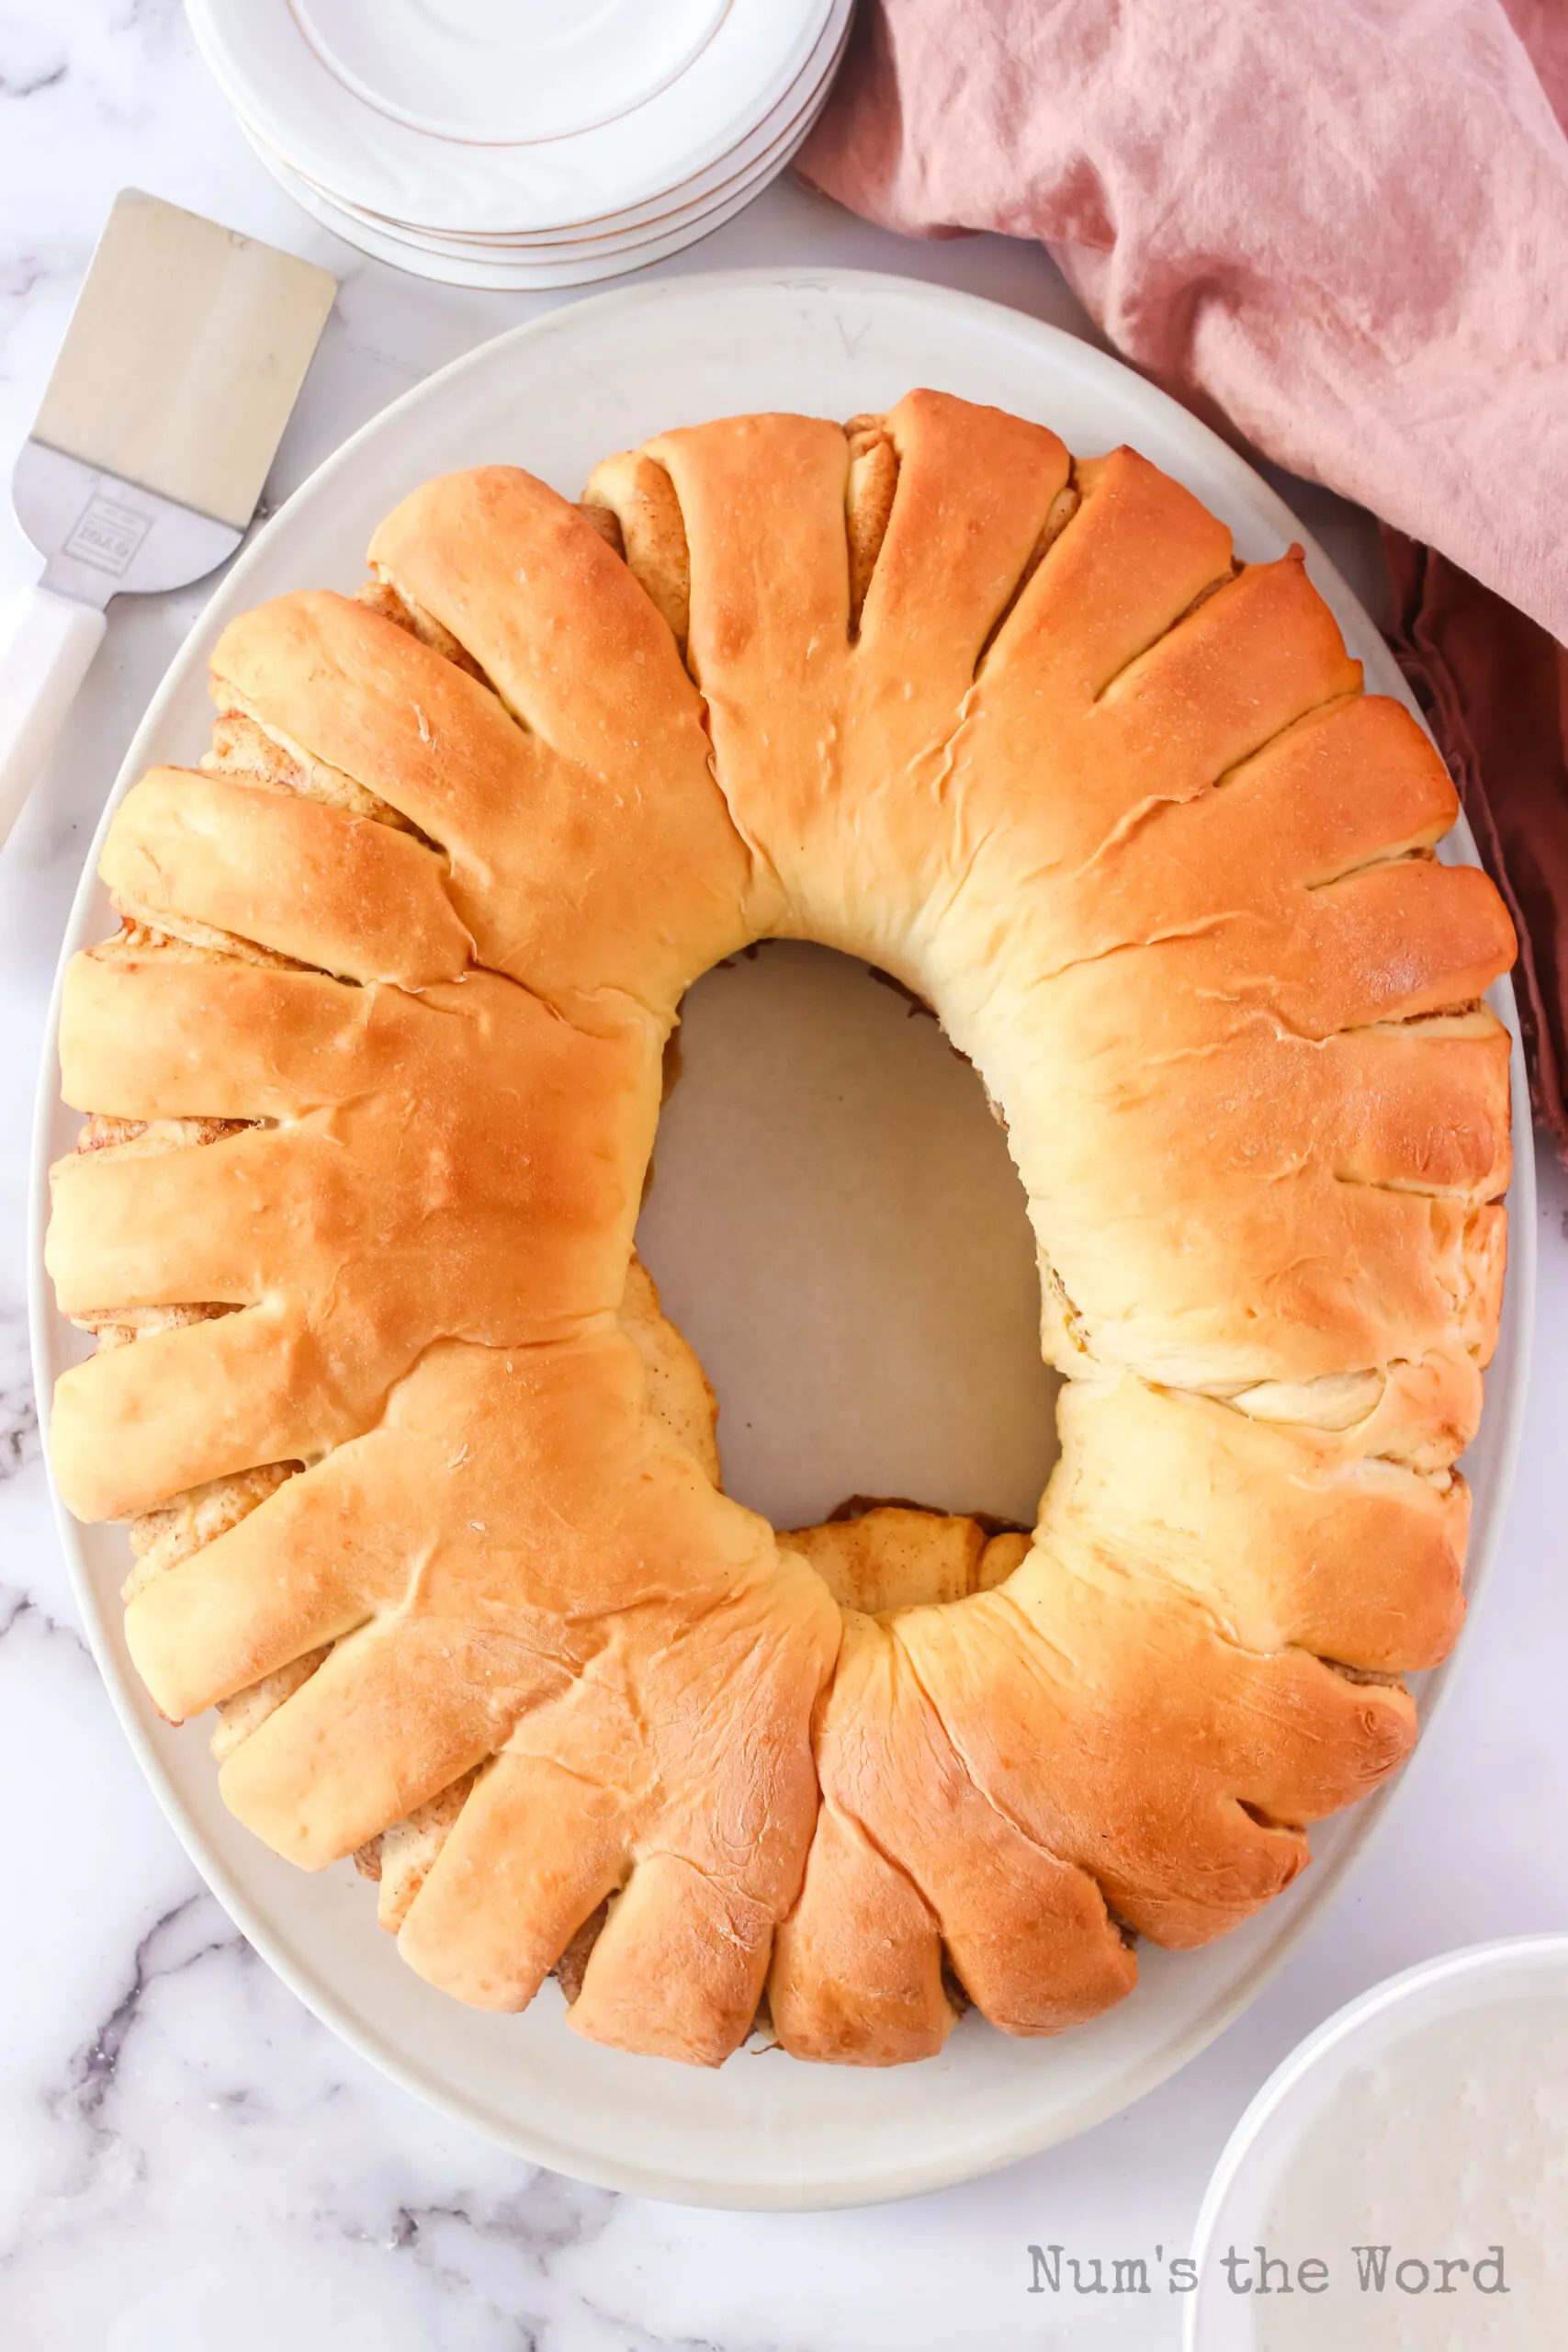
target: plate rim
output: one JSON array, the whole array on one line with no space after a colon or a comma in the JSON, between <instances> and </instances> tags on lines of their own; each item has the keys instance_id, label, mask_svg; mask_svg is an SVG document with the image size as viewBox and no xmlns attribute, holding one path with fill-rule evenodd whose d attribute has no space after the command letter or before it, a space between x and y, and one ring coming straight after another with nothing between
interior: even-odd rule
<instances>
[{"instance_id":1,"label":"plate rim","mask_svg":"<svg viewBox=\"0 0 1568 2352\"><path fill-rule=\"evenodd\" d=\"M716 37L731 0L705 0L709 14L696 40L684 47L674 64L664 64L656 80L606 111L592 112L583 120L572 119L549 130L532 131L481 131L469 125L420 119L402 104L373 90L360 67L341 53L309 0L287 0L288 10L321 63L359 103L397 124L460 144L513 147L545 143L577 136L624 118L649 101L689 68L694 59ZM592 69L579 59L568 71L568 76L579 89ZM497 70L521 74L525 68L523 59L513 57ZM396 49L399 34L394 28L389 46Z\"/></svg>"},{"instance_id":2,"label":"plate rim","mask_svg":"<svg viewBox=\"0 0 1568 2352\"><path fill-rule=\"evenodd\" d=\"M713 186L695 188L691 181L630 211L592 221L511 235L492 231L464 232L426 230L417 223L371 212L345 198L331 198L333 210L400 241L419 244L434 238L441 252L453 243L471 247L476 255L547 260L558 252L570 258L592 249L614 250L618 238L646 241L689 219L703 217L740 186L752 184L759 168L784 148L792 133L822 104L846 50L853 12L849 0L831 0L830 17L818 48L827 61L819 72L800 76L761 131L767 133L741 144L704 177ZM277 159L297 181L306 177L280 153ZM254 124L247 129L254 142L265 147L266 142ZM742 162L728 168L744 146L752 150Z\"/></svg>"},{"instance_id":3,"label":"plate rim","mask_svg":"<svg viewBox=\"0 0 1568 2352\"><path fill-rule=\"evenodd\" d=\"M319 2020L400 2088L514 2154L593 2186L692 2206L737 2211L830 2211L893 2201L975 2180L1078 2135L1130 2108L1182 2069L1255 2001L1338 1895L1406 1784L1407 1769L1345 1815L1342 1841L1266 1949L1178 2033L1116 2083L1098 2085L1034 2123L998 2132L983 2148L919 2157L874 2177L849 2174L793 2188L668 2171L626 2153L609 2160L581 2152L551 2128L513 2124L442 2082L332 1992L238 1883L206 1838L150 1740L111 1646L78 1529L56 1488L48 1445L60 1319L44 1268L51 1128L57 1105L59 1012L65 968L83 941L104 836L194 658L200 658L228 608L240 608L248 579L306 498L315 499L368 443L507 351L572 331L580 313L633 311L749 291L897 300L945 314L951 327L977 313L1048 349L1055 360L1108 384L1127 377L1252 505L1272 510L1279 530L1304 547L1316 583L1382 639L1343 577L1281 496L1224 437L1117 357L1075 334L1005 304L911 277L830 266L772 265L649 280L568 302L476 345L368 418L316 466L251 538L193 619L137 723L89 843L63 932L43 1031L30 1148L28 1251L29 1341L46 1477L72 1589L96 1665L134 1757L197 1873L267 1965ZM1506 976L1490 994L1510 1034L1512 1171L1504 1326L1490 1374L1506 1372L1506 1395L1494 1408L1497 1465L1465 1569L1471 1615L1483 1597L1500 1544L1523 1432L1536 1308L1537 1226L1533 1137L1514 989ZM1469 1645L1465 1636L1425 1682L1420 1729L1426 1743ZM1479 865L1473 836L1461 809L1450 841ZM1389 691L1416 710L1390 658Z\"/></svg>"},{"instance_id":4,"label":"plate rim","mask_svg":"<svg viewBox=\"0 0 1568 2352\"><path fill-rule=\"evenodd\" d=\"M729 188L765 153L771 152L815 97L825 95L841 63L853 17L853 0L829 0L822 32L808 58L753 130L713 163L635 204L541 229L431 230L430 234L460 235L479 243L542 250L558 242L569 244L587 243L665 220L676 209L694 207ZM378 213L373 217L408 234L424 234L423 223ZM368 210L345 199L333 199L352 217Z\"/></svg>"},{"instance_id":5,"label":"plate rim","mask_svg":"<svg viewBox=\"0 0 1568 2352\"><path fill-rule=\"evenodd\" d=\"M763 154L701 205L652 226L649 236L629 233L623 243L607 236L598 252L564 243L524 254L452 253L446 247L347 211L329 192L303 177L245 117L236 112L236 126L257 158L285 193L325 231L384 265L422 279L484 290L556 293L632 275L684 252L739 215L786 170L809 136L827 102L833 75L848 46L848 17L829 68L810 97Z\"/></svg>"}]
</instances>

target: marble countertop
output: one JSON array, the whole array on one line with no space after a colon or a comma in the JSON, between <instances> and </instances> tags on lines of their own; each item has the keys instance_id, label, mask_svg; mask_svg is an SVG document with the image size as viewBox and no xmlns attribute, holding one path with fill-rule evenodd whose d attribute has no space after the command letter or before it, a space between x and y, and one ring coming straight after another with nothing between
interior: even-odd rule
<instances>
[{"instance_id":1,"label":"marble countertop","mask_svg":"<svg viewBox=\"0 0 1568 2352\"><path fill-rule=\"evenodd\" d=\"M1299 2037L1355 1992L1422 1956L1495 1936L1568 1927L1560 1661L1568 1652L1558 1418L1568 1399L1568 1180L1542 1155L1537 1362L1520 1465L1495 1579L1469 1629L1454 1691L1365 1861L1288 1970L1214 2046L1156 2095L1078 2142L986 2181L905 2206L788 2219L689 2211L588 2188L530 2167L420 2108L340 2046L257 1962L199 1882L140 1778L82 1640L50 1511L26 1353L24 1216L33 1085L57 946L88 839L137 718L208 591L115 605L107 641L52 767L0 859L0 1780L5 1794L5 1932L0 1937L0 2340L9 2352L945 2352L1177 2346L1180 2304L1115 2297L1071 2304L1031 2293L1031 2242L1107 2257L1185 2247L1209 2168L1252 2093ZM340 300L268 488L276 501L362 420L459 352L565 298L474 293L398 275L318 231L263 174L195 55L177 0L13 0L0 18L0 453L27 432L101 220L119 187L134 183L326 263L342 279ZM1088 322L1038 249L999 238L908 244L783 184L667 271L779 261L886 268L969 288L1087 334ZM1275 477L1371 600L1378 595L1376 542L1367 520L1311 488ZM6 514L0 523L0 594L38 569Z\"/></svg>"}]
</instances>

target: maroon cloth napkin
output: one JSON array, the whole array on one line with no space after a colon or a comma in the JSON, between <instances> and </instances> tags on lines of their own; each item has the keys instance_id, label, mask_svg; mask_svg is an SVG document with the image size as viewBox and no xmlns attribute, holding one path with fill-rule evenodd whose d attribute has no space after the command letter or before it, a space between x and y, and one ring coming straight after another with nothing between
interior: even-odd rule
<instances>
[{"instance_id":1,"label":"maroon cloth napkin","mask_svg":"<svg viewBox=\"0 0 1568 2352\"><path fill-rule=\"evenodd\" d=\"M1384 526L1384 543L1395 607L1390 639L1450 767L1485 862L1507 900L1521 943L1515 979L1534 1106L1562 1159L1568 1159L1568 651L1546 631L1437 553Z\"/></svg>"}]
</instances>

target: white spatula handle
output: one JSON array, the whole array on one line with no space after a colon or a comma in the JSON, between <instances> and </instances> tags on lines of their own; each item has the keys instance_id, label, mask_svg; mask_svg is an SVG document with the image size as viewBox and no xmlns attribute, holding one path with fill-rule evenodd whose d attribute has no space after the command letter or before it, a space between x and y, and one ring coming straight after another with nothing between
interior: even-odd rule
<instances>
[{"instance_id":1,"label":"white spatula handle","mask_svg":"<svg viewBox=\"0 0 1568 2352\"><path fill-rule=\"evenodd\" d=\"M0 844L5 841L43 763L107 627L103 612L38 584L21 591L0 612Z\"/></svg>"}]
</instances>

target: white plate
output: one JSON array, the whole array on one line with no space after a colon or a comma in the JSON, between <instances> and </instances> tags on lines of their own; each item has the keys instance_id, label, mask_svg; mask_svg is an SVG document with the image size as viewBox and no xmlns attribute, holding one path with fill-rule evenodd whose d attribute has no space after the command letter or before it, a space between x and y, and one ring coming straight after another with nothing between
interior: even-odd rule
<instances>
[{"instance_id":1,"label":"white plate","mask_svg":"<svg viewBox=\"0 0 1568 2352\"><path fill-rule=\"evenodd\" d=\"M1058 2041L1020 2043L966 2018L938 2061L886 2072L821 2068L742 2054L714 2074L620 2056L571 2035L553 1986L519 2019L482 2015L443 1998L404 1968L348 1868L309 1878L271 1855L224 1812L202 1734L163 1724L128 1662L118 1591L127 1559L123 1534L60 1516L87 1630L138 1758L199 1868L248 1938L320 2017L410 2090L531 2157L581 2178L671 2199L732 2207L823 2208L908 2195L976 2176L1085 2130L1154 2088L1235 2018L1294 1948L1386 1811L1388 1793L1313 1832L1316 1865L1238 1933L1197 1953L1143 1952L1139 1987L1123 2006ZM270 595L307 583L354 587L372 527L404 493L433 472L487 460L516 460L575 495L594 461L665 426L755 408L796 408L840 418L883 407L922 382L1047 421L1080 453L1131 440L1228 521L1244 559L1267 560L1306 536L1285 505L1222 440L1143 379L1083 342L995 305L916 283L850 273L766 270L649 283L556 311L488 345L419 387L361 430L291 499L240 559L168 673L132 745L110 805L150 763L197 758L210 726L204 659L228 617ZM1470 1586L1482 1586L1496 1545L1520 1422L1534 1289L1534 1186L1526 1089L1516 1029L1512 1257L1484 1427L1465 1464L1474 1489ZM57 1315L41 1269L48 1162L71 1146L76 1122L56 1103L53 1045L46 1050L36 1139L31 1295L39 1402L82 1343ZM1309 540L1308 561L1372 688L1409 701L1395 664L1342 581ZM94 846L64 943L67 955L113 928ZM1428 1720L1453 1666L1426 1677L1421 1713ZM1511 991L1500 986L1493 1001L1514 1027ZM1461 827L1452 854L1472 861L1474 844Z\"/></svg>"},{"instance_id":2,"label":"white plate","mask_svg":"<svg viewBox=\"0 0 1568 2352\"><path fill-rule=\"evenodd\" d=\"M821 111L849 34L851 0L836 0L829 32L836 40L809 82L807 98L776 124L773 137L755 150L745 168L710 176L713 185L703 198L641 208L636 222L601 227L576 237L558 232L535 238L435 234L339 202L293 169L243 117L238 125L261 161L289 194L325 226L391 265L459 282L525 288L581 284L637 268L681 250L733 216L785 168Z\"/></svg>"},{"instance_id":3,"label":"white plate","mask_svg":"<svg viewBox=\"0 0 1568 2352\"><path fill-rule=\"evenodd\" d=\"M1235 2245L1247 2255L1274 2230L1276 2245L1290 2214L1273 2211L1292 2157L1337 2090L1409 2035L1470 2010L1516 1999L1568 1997L1568 1935L1540 1935L1472 1947L1427 1961L1382 1982L1344 2007L1297 2046L1273 2073L1244 2114L1221 2155L1201 2207L1192 2250L1200 2283L1184 2312L1184 2352L1256 2352L1255 2302L1220 2280L1217 2249ZM1460 2345L1463 2339L1462 2314L1472 2306L1459 2301L1441 2313L1390 2297L1383 2311L1389 2344ZM1439 2251L1469 2256L1486 2248L1423 2244L1394 2249L1419 2257ZM1331 2281L1320 2309L1322 2340L1333 2342L1335 2302ZM1509 2246L1511 2262L1528 2256L1528 2247ZM1455 2137L1466 2128L1456 2101ZM1307 2249L1297 2242L1290 2250L1298 2259ZM1509 2339L1523 2347L1528 2339L1522 2331ZM1333 2253L1343 2262L1348 2250L1335 2246ZM1344 2296L1359 2292L1346 2280ZM1542 2336L1531 2352L1546 2352Z\"/></svg>"},{"instance_id":4,"label":"white plate","mask_svg":"<svg viewBox=\"0 0 1568 2352\"><path fill-rule=\"evenodd\" d=\"M716 29L682 72L628 114L563 138L508 145L441 137L392 119L360 98L321 62L286 0L187 0L187 15L205 60L232 105L299 173L322 189L384 217L447 231L526 232L587 220L663 195L719 163L767 119L818 48L832 0L731 0Z\"/></svg>"},{"instance_id":5,"label":"white plate","mask_svg":"<svg viewBox=\"0 0 1568 2352\"><path fill-rule=\"evenodd\" d=\"M561 139L614 120L648 102L687 68L717 30L729 0L663 0L653 9L643 0L591 0L563 12L558 0L288 0L290 13L321 63L362 103L395 121L443 139L508 145Z\"/></svg>"},{"instance_id":6,"label":"white plate","mask_svg":"<svg viewBox=\"0 0 1568 2352\"><path fill-rule=\"evenodd\" d=\"M393 238L464 257L550 262L638 243L708 213L742 185L755 189L783 167L820 112L847 44L853 0L833 0L832 14L810 64L759 131L698 179L648 203L597 220L529 233L486 231L438 232L378 214L323 191L335 209ZM249 133L254 144L260 136L251 125Z\"/></svg>"},{"instance_id":7,"label":"white plate","mask_svg":"<svg viewBox=\"0 0 1568 2352\"><path fill-rule=\"evenodd\" d=\"M852 15L852 0L833 0L818 40L799 73L764 119L724 157L647 201L547 229L523 232L466 227L433 232L421 223L375 212L342 198L333 198L341 208L394 233L417 236L439 233L462 244L547 254L555 246L663 227L685 213L709 205L776 149L803 119L815 116L824 101L845 50Z\"/></svg>"},{"instance_id":8,"label":"white plate","mask_svg":"<svg viewBox=\"0 0 1568 2352\"><path fill-rule=\"evenodd\" d=\"M602 238L575 249L542 247L538 257L498 257L491 249L397 232L344 209L290 167L242 117L237 118L240 130L265 167L298 204L324 227L373 257L414 275L442 282L494 290L541 291L584 285L631 273L688 248L739 212L783 170L807 136L827 97L826 84L775 153L754 167L719 197L671 226L649 232Z\"/></svg>"}]
</instances>

